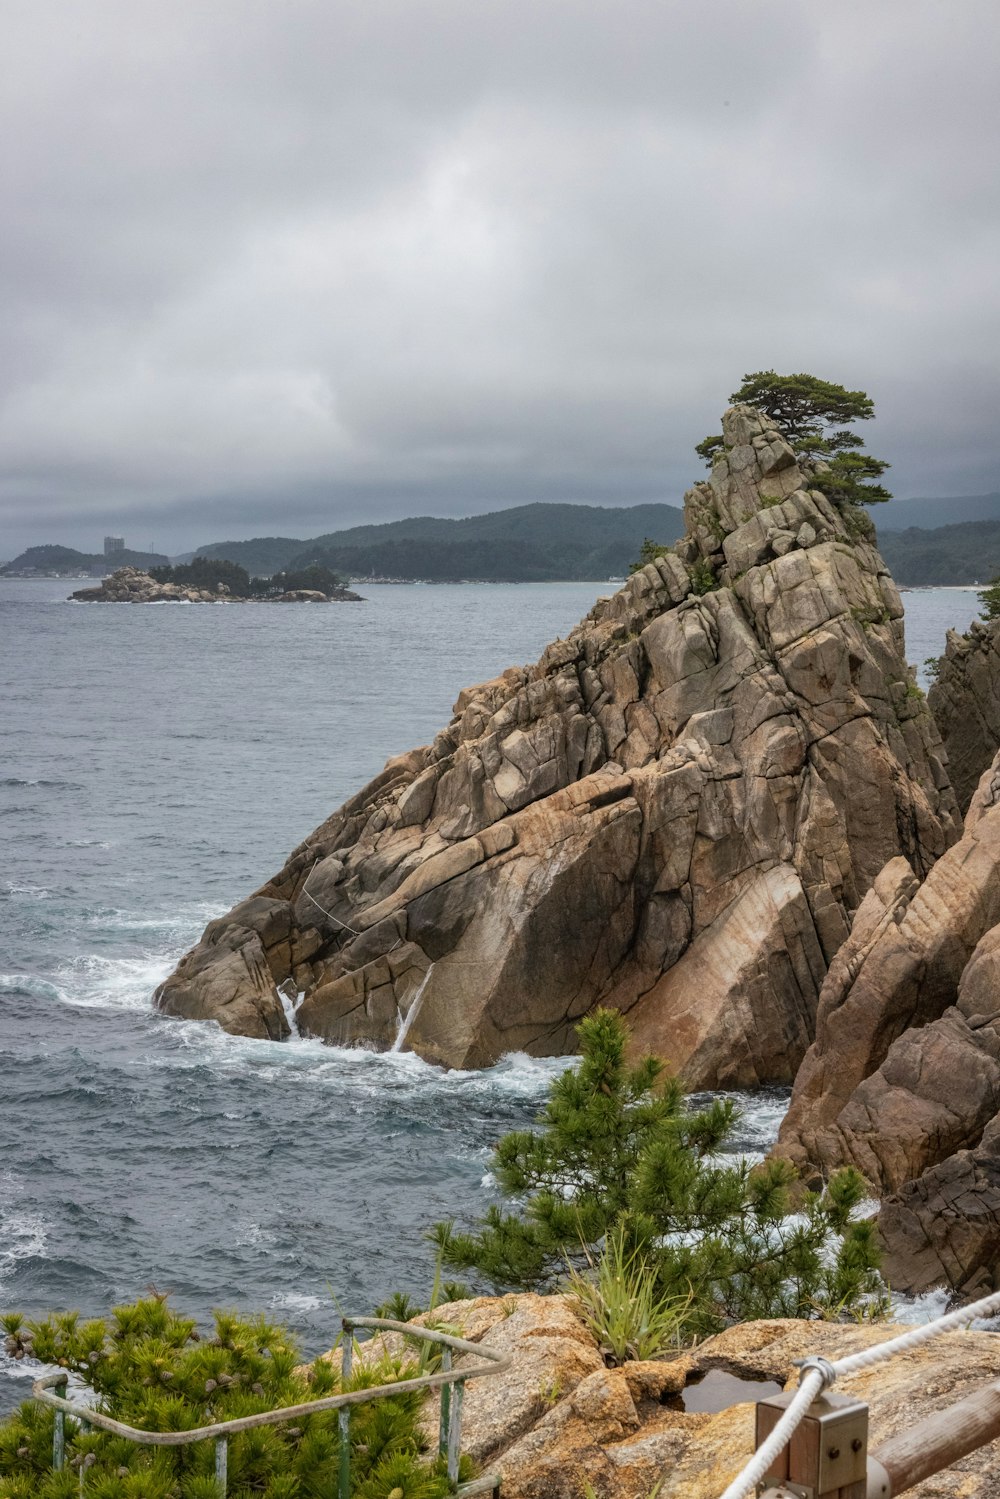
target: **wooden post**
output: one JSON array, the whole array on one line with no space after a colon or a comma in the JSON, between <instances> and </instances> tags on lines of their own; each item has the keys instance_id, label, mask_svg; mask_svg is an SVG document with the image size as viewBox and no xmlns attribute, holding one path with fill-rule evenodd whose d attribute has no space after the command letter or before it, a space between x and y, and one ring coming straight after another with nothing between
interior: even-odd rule
<instances>
[{"instance_id":1,"label":"wooden post","mask_svg":"<svg viewBox=\"0 0 1000 1499\"><path fill-rule=\"evenodd\" d=\"M972 1452L1000 1437L1000 1380L978 1390L960 1402L923 1420L916 1426L884 1442L872 1453L872 1457L884 1468L891 1484L892 1497L903 1493Z\"/></svg>"}]
</instances>

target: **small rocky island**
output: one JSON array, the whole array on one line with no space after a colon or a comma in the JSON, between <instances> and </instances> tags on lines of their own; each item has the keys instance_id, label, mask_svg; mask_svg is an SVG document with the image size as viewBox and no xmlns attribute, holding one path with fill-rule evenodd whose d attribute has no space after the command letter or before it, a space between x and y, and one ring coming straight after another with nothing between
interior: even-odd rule
<instances>
[{"instance_id":1,"label":"small rocky island","mask_svg":"<svg viewBox=\"0 0 1000 1499\"><path fill-rule=\"evenodd\" d=\"M77 590L70 596L72 600L89 603L152 603L175 602L206 603L305 603L350 602L364 601L362 596L344 587L336 587L326 591L303 588L292 588L285 591L266 594L246 594L235 592L225 582L218 582L211 588L170 581L159 581L150 574L127 565L110 574L99 586Z\"/></svg>"}]
</instances>

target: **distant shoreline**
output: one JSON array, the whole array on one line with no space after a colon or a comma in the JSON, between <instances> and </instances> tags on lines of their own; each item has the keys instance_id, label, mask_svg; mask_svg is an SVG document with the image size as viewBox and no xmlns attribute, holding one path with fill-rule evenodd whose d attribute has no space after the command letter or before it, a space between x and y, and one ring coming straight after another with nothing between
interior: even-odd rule
<instances>
[{"instance_id":1,"label":"distant shoreline","mask_svg":"<svg viewBox=\"0 0 1000 1499\"><path fill-rule=\"evenodd\" d=\"M591 583L607 587L613 591L622 586L625 580L600 578L504 579L471 578L454 580L426 579L359 578L350 579L347 587L445 587L478 586L504 587L509 586L550 586L554 584ZM88 574L33 574L29 576L0 572L0 582L42 583L47 582L91 582L98 586L101 581ZM902 592L931 592L948 590L970 592L978 592L989 586L989 580L977 583L908 583L894 578L897 588Z\"/></svg>"}]
</instances>

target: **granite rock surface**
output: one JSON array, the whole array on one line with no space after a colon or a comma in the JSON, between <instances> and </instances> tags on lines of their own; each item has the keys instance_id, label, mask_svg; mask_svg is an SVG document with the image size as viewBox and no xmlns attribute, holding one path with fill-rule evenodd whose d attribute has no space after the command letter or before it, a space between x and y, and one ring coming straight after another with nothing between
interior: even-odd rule
<instances>
[{"instance_id":1,"label":"granite rock surface","mask_svg":"<svg viewBox=\"0 0 1000 1499\"><path fill-rule=\"evenodd\" d=\"M816 1039L800 1070L776 1149L807 1174L854 1163L884 1199L879 1219L889 1279L898 1291L922 1291L944 1282L972 1295L1000 1284L1000 754L982 777L966 817L964 834L919 884L902 858L891 862L876 881L859 910L851 936L834 961L821 994Z\"/></svg>"},{"instance_id":2,"label":"granite rock surface","mask_svg":"<svg viewBox=\"0 0 1000 1499\"><path fill-rule=\"evenodd\" d=\"M482 1471L499 1472L505 1499L579 1499L589 1491L602 1499L704 1499L717 1499L753 1453L755 1401L780 1386L794 1389L800 1376L796 1361L816 1353L833 1360L887 1340L904 1329L890 1325L848 1326L818 1322L769 1320L734 1326L694 1348L665 1358L608 1368L569 1297L519 1295L450 1303L433 1315L471 1341L503 1353L512 1361L505 1372L468 1382L463 1409L463 1446ZM958 1332L837 1382L837 1390L869 1404L869 1450L1000 1377L1000 1344L993 1333ZM992 1443L907 1492L920 1499L1000 1499L1000 1443ZM683 1402L720 1372L730 1376L720 1398L699 1400L714 1410L686 1410ZM436 1437L437 1399L430 1396L425 1417L429 1439ZM376 1356L381 1340L362 1346L361 1358ZM402 1343L390 1334L392 1351L402 1351Z\"/></svg>"},{"instance_id":3,"label":"granite rock surface","mask_svg":"<svg viewBox=\"0 0 1000 1499\"><path fill-rule=\"evenodd\" d=\"M734 407L723 418L725 446L710 475L685 496L686 535L674 550L642 568L537 662L460 693L452 720L431 744L402 755L325 822L257 893L211 926L156 995L161 1009L251 1035L283 1036L288 1029L279 989L301 999L298 1027L329 1042L390 1046L406 1024L406 1044L428 1060L461 1067L487 1066L509 1050L556 1055L572 1048L574 1023L600 1003L627 1013L638 1045L668 1058L691 1087L744 1087L791 1080L813 1038L820 988L861 904L888 862L901 855L922 878L956 838L960 824L936 726L904 660L902 605L862 514L843 514L816 486L820 468L798 458L769 419L750 407Z\"/></svg>"},{"instance_id":4,"label":"granite rock surface","mask_svg":"<svg viewBox=\"0 0 1000 1499\"><path fill-rule=\"evenodd\" d=\"M1000 620L986 623L976 620L965 635L948 631L945 655L939 660L937 678L929 691L928 700L947 750L951 780L962 811L967 808L980 778L1000 748Z\"/></svg>"}]
</instances>

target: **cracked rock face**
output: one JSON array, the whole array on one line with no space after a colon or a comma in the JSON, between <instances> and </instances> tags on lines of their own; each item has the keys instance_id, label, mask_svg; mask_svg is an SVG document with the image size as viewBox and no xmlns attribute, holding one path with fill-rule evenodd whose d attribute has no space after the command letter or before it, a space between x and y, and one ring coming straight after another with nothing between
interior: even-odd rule
<instances>
[{"instance_id":1,"label":"cracked rock face","mask_svg":"<svg viewBox=\"0 0 1000 1499\"><path fill-rule=\"evenodd\" d=\"M737 406L724 415L725 448L711 475L685 496L686 535L673 552L644 567L536 663L461 693L452 720L432 744L401 756L321 826L257 894L211 926L156 995L162 1009L247 1034L279 1036L288 1030L275 986L289 982L304 993L299 1029L332 1042L390 1046L406 1017L406 1044L425 1058L455 1066L486 1066L511 1049L554 1055L572 1049L574 1023L598 1003L628 1013L638 1045L667 1057L690 1086L740 1087L791 1080L813 1036L819 988L857 909L888 860L902 854L922 877L956 837L959 822L936 727L905 666L900 598L874 546L811 484L814 474L760 412Z\"/></svg>"},{"instance_id":2,"label":"cracked rock face","mask_svg":"<svg viewBox=\"0 0 1000 1499\"><path fill-rule=\"evenodd\" d=\"M981 776L991 763L1000 745L1000 621L986 623L976 620L965 635L948 631L945 655L940 659L937 679L931 688L928 700L947 750L951 780L961 808L967 809Z\"/></svg>"},{"instance_id":3,"label":"cracked rock face","mask_svg":"<svg viewBox=\"0 0 1000 1499\"><path fill-rule=\"evenodd\" d=\"M821 996L816 1041L801 1068L776 1150L804 1168L826 1170L848 1162L857 1166L885 1198L880 1217L888 1277L896 1290L920 1292L944 1281L969 1293L997 1285L1000 1259L1000 758L998 754L982 779L967 815L964 835L919 885L903 859L888 864L861 906L850 938L833 963Z\"/></svg>"}]
</instances>

